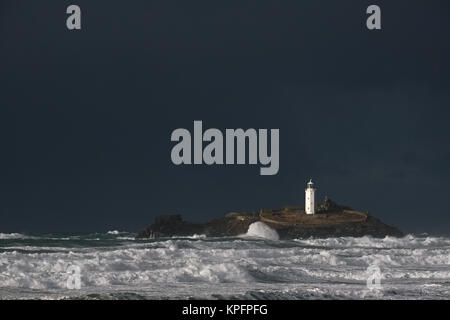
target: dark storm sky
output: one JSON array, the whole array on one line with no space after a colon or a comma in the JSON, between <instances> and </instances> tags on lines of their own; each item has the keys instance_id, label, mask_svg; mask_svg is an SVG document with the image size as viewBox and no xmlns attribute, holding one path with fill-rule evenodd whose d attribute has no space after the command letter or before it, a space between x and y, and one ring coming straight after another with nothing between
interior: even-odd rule
<instances>
[{"instance_id":1,"label":"dark storm sky","mask_svg":"<svg viewBox=\"0 0 450 320\"><path fill-rule=\"evenodd\" d=\"M0 0L0 232L85 232L117 229L135 231L151 223L156 215L164 213L181 213L189 220L203 221L230 211L280 207L286 205L303 205L305 182L311 177L316 181L320 201L326 195L338 202L366 211L409 232L449 233L450 227L450 123L450 4L449 0L415 1L168 1ZM193 120L202 120L205 128L280 128L280 170L277 176L259 176L259 166L174 166L170 160L170 133L179 126L192 131ZM368 31L365 26L367 5L376 3L382 9L382 31ZM66 30L66 6L77 3L82 9L82 31Z\"/></svg>"}]
</instances>

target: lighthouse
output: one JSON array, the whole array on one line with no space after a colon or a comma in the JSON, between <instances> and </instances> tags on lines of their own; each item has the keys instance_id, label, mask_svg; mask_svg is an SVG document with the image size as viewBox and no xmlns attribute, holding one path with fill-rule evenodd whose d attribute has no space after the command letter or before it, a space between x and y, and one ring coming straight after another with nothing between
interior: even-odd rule
<instances>
[{"instance_id":1,"label":"lighthouse","mask_svg":"<svg viewBox=\"0 0 450 320\"><path fill-rule=\"evenodd\" d=\"M314 214L315 212L315 191L314 184L312 181L312 179L310 179L310 180L307 184L307 186L305 190L305 210L306 214Z\"/></svg>"}]
</instances>

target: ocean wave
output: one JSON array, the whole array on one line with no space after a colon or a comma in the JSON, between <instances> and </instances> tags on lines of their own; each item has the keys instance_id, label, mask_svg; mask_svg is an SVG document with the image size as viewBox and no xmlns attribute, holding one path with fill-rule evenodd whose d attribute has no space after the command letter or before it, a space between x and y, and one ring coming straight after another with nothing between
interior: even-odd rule
<instances>
[{"instance_id":1,"label":"ocean wave","mask_svg":"<svg viewBox=\"0 0 450 320\"><path fill-rule=\"evenodd\" d=\"M112 231L107 231L106 234L113 235L127 234L129 232L114 230L110 230Z\"/></svg>"},{"instance_id":2,"label":"ocean wave","mask_svg":"<svg viewBox=\"0 0 450 320\"><path fill-rule=\"evenodd\" d=\"M29 239L33 237L29 236L19 233L0 233L0 239Z\"/></svg>"},{"instance_id":3,"label":"ocean wave","mask_svg":"<svg viewBox=\"0 0 450 320\"><path fill-rule=\"evenodd\" d=\"M443 246L450 247L450 238L446 237L419 237L409 234L400 238L387 236L381 239L369 236L357 237L359 238L351 237L343 237L319 239L312 238L308 239L300 239L294 240L299 243L310 246L331 246L336 248L345 247L377 248L385 248L389 249L396 248L420 248L441 247Z\"/></svg>"},{"instance_id":4,"label":"ocean wave","mask_svg":"<svg viewBox=\"0 0 450 320\"><path fill-rule=\"evenodd\" d=\"M102 246L97 245L99 241L74 239L56 242L57 246L51 246L46 239L40 246L38 239L23 245L16 244L3 246L0 251L0 298L30 296L35 297L66 298L74 295L86 298L138 298L142 297L161 298L208 298L229 297L254 299L259 298L308 299L333 297L338 298L371 298L365 287L368 265L378 265L382 271L383 298L435 297L440 298L449 293L450 273L450 239L443 237L418 237L411 235L401 238L386 237L381 239L369 237L349 238L310 239L287 241L275 241L258 238L178 238L155 240L135 240L131 237L125 241L117 240L117 235L113 235L116 240L101 242ZM81 291L71 291L67 289L67 268L71 265L78 265L81 271ZM110 241L115 245L106 245Z\"/></svg>"}]
</instances>

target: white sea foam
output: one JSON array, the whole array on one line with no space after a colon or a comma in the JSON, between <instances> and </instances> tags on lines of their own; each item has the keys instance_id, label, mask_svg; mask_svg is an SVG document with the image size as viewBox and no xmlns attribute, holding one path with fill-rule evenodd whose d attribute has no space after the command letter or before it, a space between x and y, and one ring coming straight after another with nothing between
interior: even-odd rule
<instances>
[{"instance_id":1,"label":"white sea foam","mask_svg":"<svg viewBox=\"0 0 450 320\"><path fill-rule=\"evenodd\" d=\"M27 244L21 247L15 242L13 247L0 246L0 298L61 298L69 296L81 296L87 298L92 294L106 298L120 298L126 296L132 298L202 298L289 299L342 298L356 299L369 298L403 299L416 298L448 298L450 294L450 239L443 237L413 237L376 239L371 237L314 239L287 241L266 241L267 235L260 240L251 234L251 238L211 239L205 238L126 241L113 246L94 247L86 246L61 247L61 241L52 246L46 241L44 246ZM381 282L383 290L376 294L366 291L367 266L377 263L383 275ZM82 289L78 290L67 290L67 267L74 264L80 266ZM259 237L268 233L266 228L259 226L256 233Z\"/></svg>"}]
</instances>

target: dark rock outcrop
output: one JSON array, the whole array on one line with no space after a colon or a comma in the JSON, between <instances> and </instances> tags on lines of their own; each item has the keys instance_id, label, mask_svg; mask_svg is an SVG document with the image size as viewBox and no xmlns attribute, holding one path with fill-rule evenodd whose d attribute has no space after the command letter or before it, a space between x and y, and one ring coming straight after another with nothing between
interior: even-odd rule
<instances>
[{"instance_id":1,"label":"dark rock outcrop","mask_svg":"<svg viewBox=\"0 0 450 320\"><path fill-rule=\"evenodd\" d=\"M143 238L157 238L161 237L184 236L190 236L196 234L203 234L204 224L193 223L182 220L181 215L162 215L155 218L155 222L148 228L147 228L138 234L138 237Z\"/></svg>"},{"instance_id":2,"label":"dark rock outcrop","mask_svg":"<svg viewBox=\"0 0 450 320\"><path fill-rule=\"evenodd\" d=\"M347 236L358 237L368 235L376 237L393 236L403 236L402 232L396 228L385 224L378 219L366 213L353 210L349 207L341 206L327 198L317 206L317 214L311 215L306 215L302 207L286 207L276 210L262 210L258 212L240 213L230 213L221 218L217 218L205 223L192 223L183 220L180 215L163 215L156 218L153 224L138 234L139 238L153 238L178 236L182 237L203 234L209 237L225 237L242 235L246 233L251 223L261 221L277 231L281 239L289 239L315 237L320 238Z\"/></svg>"}]
</instances>

